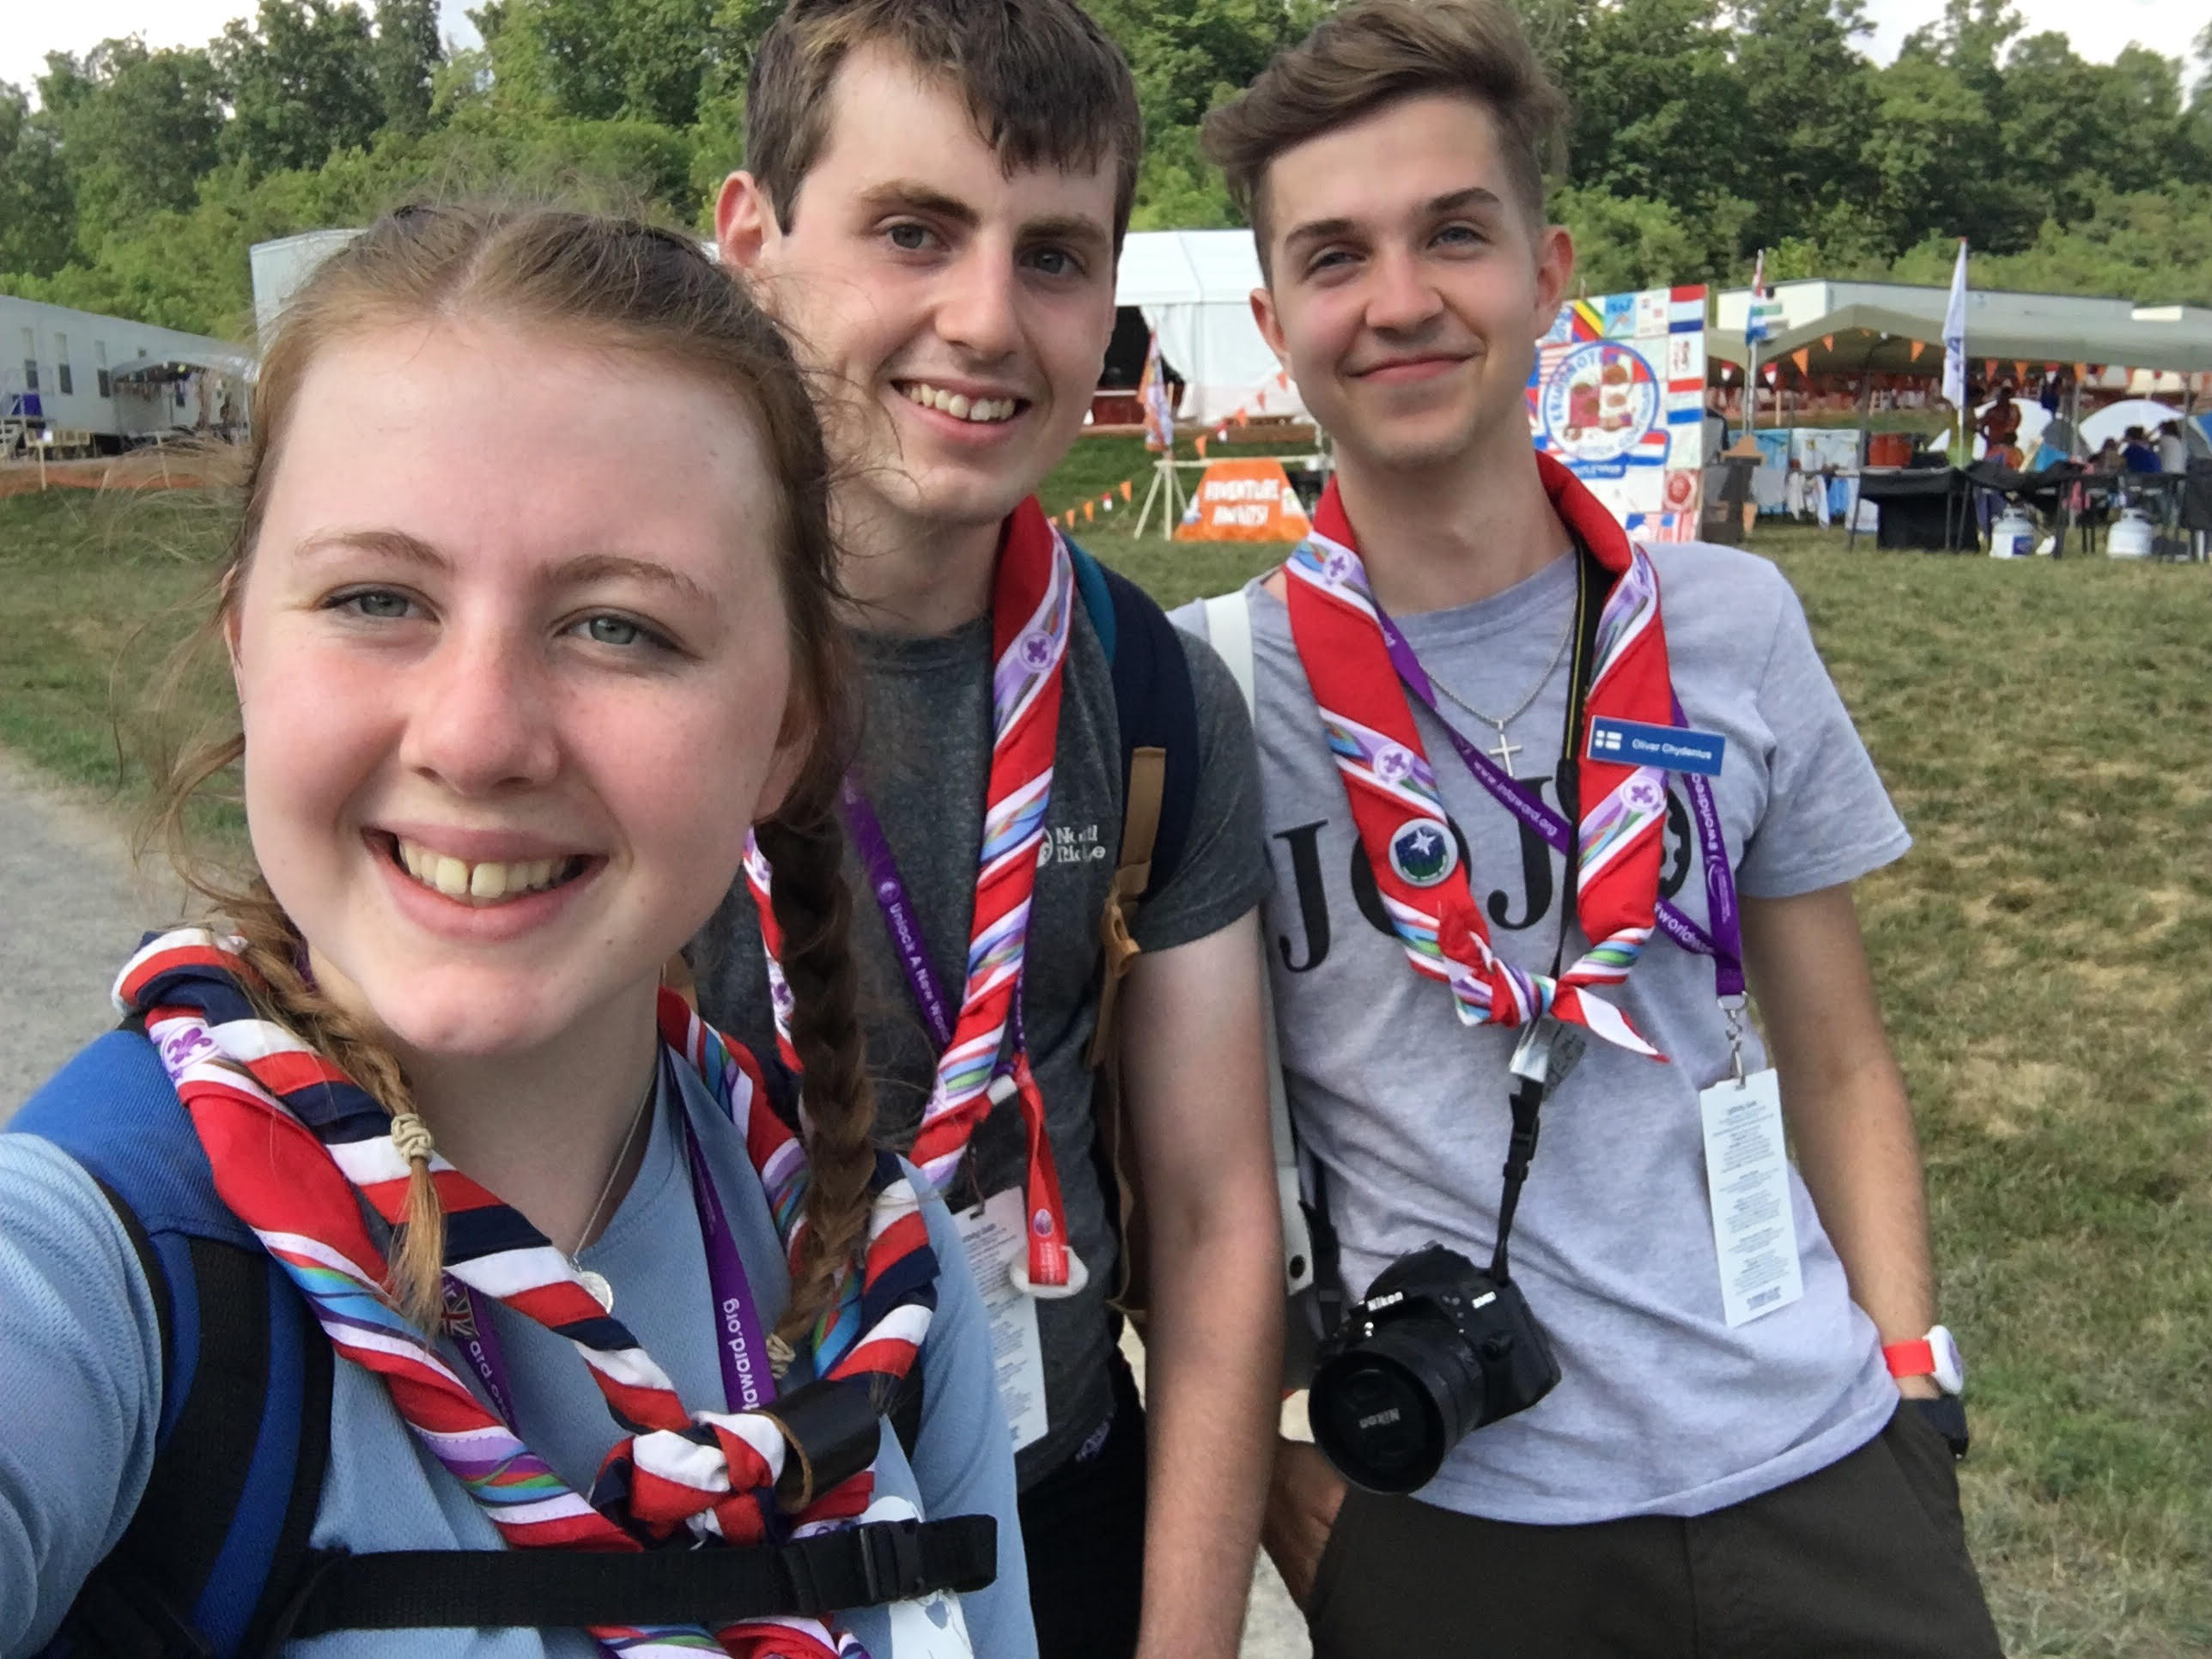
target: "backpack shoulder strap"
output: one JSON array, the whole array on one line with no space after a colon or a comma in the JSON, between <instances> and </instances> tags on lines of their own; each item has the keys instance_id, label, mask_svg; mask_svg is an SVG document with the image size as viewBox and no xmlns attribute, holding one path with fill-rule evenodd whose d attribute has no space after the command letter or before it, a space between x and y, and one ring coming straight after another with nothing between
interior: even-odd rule
<instances>
[{"instance_id":1,"label":"backpack shoulder strap","mask_svg":"<svg viewBox=\"0 0 2212 1659\"><path fill-rule=\"evenodd\" d=\"M1104 566L1073 542L1069 543L1079 591L1111 668L1127 798L1134 756L1154 750L1163 757L1155 830L1146 851L1150 873L1134 896L1148 897L1171 879L1179 867L1194 815L1198 766L1198 721L1194 690L1177 631L1158 605L1134 581Z\"/></svg>"},{"instance_id":2,"label":"backpack shoulder strap","mask_svg":"<svg viewBox=\"0 0 2212 1659\"><path fill-rule=\"evenodd\" d=\"M1252 716L1256 720L1256 697L1254 649L1249 600L1242 591L1208 598L1202 602L1208 641L1229 670Z\"/></svg>"},{"instance_id":3,"label":"backpack shoulder strap","mask_svg":"<svg viewBox=\"0 0 2212 1659\"><path fill-rule=\"evenodd\" d=\"M162 1316L163 1401L152 1472L130 1527L82 1587L61 1632L78 1652L155 1656L252 1653L306 1562L326 1463L331 1382L331 1350L295 1287L216 1193L204 1149L149 1039L126 1029L99 1038L27 1103L8 1131L36 1133L74 1158L97 1182L131 1238Z\"/></svg>"},{"instance_id":4,"label":"backpack shoulder strap","mask_svg":"<svg viewBox=\"0 0 2212 1659\"><path fill-rule=\"evenodd\" d=\"M1112 882L1099 927L1104 969L1095 1030L1087 1058L1094 1066L1102 1063L1111 1045L1119 985L1139 951L1128 925L1139 905L1174 878L1188 841L1197 793L1198 725L1194 689L1177 632L1158 605L1131 580L1100 564L1076 544L1069 542L1079 591L1110 664L1121 757L1125 814Z\"/></svg>"}]
</instances>

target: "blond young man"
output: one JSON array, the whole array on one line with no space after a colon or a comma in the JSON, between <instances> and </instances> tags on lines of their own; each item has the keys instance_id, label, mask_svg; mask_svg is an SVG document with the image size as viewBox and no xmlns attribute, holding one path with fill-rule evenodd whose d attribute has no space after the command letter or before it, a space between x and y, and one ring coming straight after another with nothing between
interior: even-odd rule
<instances>
[{"instance_id":1,"label":"blond young man","mask_svg":"<svg viewBox=\"0 0 2212 1659\"><path fill-rule=\"evenodd\" d=\"M1366 0L1336 13L1207 122L1206 143L1254 222L1265 279L1254 313L1337 451L1313 539L1221 617L1249 627L1266 826L1277 876L1265 911L1279 1038L1293 1115L1353 1297L1431 1242L1464 1260L1422 1270L1462 1285L1463 1340L1428 1322L1422 1360L1369 1364L1311 1395L1318 1438L1377 1490L1351 1488L1314 1444L1279 1446L1266 1540L1311 1622L1320 1659L1417 1653L1970 1656L1998 1651L1962 1537L1951 1444L1965 1438L1955 1348L1939 1328L1912 1114L1881 1026L1849 884L1909 845L1778 574L1753 556L1692 544L1637 550L1574 477L1533 449L1523 388L1573 273L1570 237L1544 218L1543 163L1563 106L1500 0ZM1408 1364L1474 1379L1459 1424L1408 1435L1424 1409ZM1408 1306L1378 1296L1365 1316L1406 1340ZM1747 969L1776 1070L1742 1017ZM1507 1320L1520 1297L1540 1334Z\"/></svg>"},{"instance_id":2,"label":"blond young man","mask_svg":"<svg viewBox=\"0 0 2212 1659\"><path fill-rule=\"evenodd\" d=\"M1142 1189L1150 1284L1146 1406L1139 1411L1105 1297L1121 1243L1097 1159L1089 1047L1101 1003L1099 918L1116 866L1126 791L1108 650L1087 603L1066 604L1051 533L1032 495L1079 432L1115 320L1114 277L1142 141L1133 80L1120 53L1072 0L794 0L760 47L748 94L747 167L723 185L716 222L724 260L747 275L816 374L836 465L833 502L868 707L848 813L859 921L884 1133L944 1180L954 1208L1012 1218L1011 1236L970 1247L982 1281L1000 1290L1001 1385L1014 1425L1033 1605L1044 1656L1228 1659L1236 1650L1266 1482L1279 1329L1281 1263L1261 1070L1255 908L1265 879L1248 723L1226 672L1202 647L1185 651L1196 751L1168 757L1197 775L1178 868L1145 895L1133 928L1139 951L1119 991L1121 1075ZM1018 777L1028 705L1001 695L1059 650L1042 756L1050 797L1033 872L994 854L1000 818L1036 786L1039 750ZM702 945L704 1006L725 1017L757 1007L764 963L755 900L738 890ZM1026 568L1046 592L1034 626L1007 605ZM1026 917L1025 944L1006 972L1006 920ZM1049 1243L1073 1255L1055 1285ZM961 1121L963 1089L981 1121Z\"/></svg>"}]
</instances>

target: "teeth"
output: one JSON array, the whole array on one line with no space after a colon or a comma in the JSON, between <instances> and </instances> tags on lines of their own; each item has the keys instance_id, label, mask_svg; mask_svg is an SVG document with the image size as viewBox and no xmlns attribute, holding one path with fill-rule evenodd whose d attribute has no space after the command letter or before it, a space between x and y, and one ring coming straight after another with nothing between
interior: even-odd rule
<instances>
[{"instance_id":1,"label":"teeth","mask_svg":"<svg viewBox=\"0 0 2212 1659\"><path fill-rule=\"evenodd\" d=\"M907 383L901 387L902 394L918 405L937 409L957 418L977 423L994 423L1010 419L1017 410L1017 399L982 398L974 398L924 383Z\"/></svg>"},{"instance_id":2,"label":"teeth","mask_svg":"<svg viewBox=\"0 0 2212 1659\"><path fill-rule=\"evenodd\" d=\"M403 839L396 840L398 860L412 878L448 897L486 904L550 887L569 866L566 858L504 863L487 861L471 864Z\"/></svg>"}]
</instances>

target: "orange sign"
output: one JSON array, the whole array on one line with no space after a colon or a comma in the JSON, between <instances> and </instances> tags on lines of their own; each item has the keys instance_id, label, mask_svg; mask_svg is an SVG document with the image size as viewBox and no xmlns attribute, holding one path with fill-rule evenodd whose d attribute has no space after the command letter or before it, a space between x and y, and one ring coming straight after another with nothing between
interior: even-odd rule
<instances>
[{"instance_id":1,"label":"orange sign","mask_svg":"<svg viewBox=\"0 0 2212 1659\"><path fill-rule=\"evenodd\" d=\"M1308 517L1279 462L1270 459L1239 459L1212 463L1202 475L1176 534L1176 539L1272 542L1297 542L1310 532Z\"/></svg>"}]
</instances>

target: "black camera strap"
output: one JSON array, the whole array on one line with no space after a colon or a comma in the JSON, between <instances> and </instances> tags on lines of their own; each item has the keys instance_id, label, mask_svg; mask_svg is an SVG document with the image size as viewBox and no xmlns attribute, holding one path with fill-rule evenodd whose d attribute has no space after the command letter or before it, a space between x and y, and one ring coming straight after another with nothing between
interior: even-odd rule
<instances>
[{"instance_id":1,"label":"black camera strap","mask_svg":"<svg viewBox=\"0 0 2212 1659\"><path fill-rule=\"evenodd\" d=\"M1577 583L1569 696L1556 785L1562 814L1568 826L1559 930L1550 975L1555 980L1563 970L1569 933L1577 922L1579 895L1580 804L1578 739L1585 719L1599 608L1592 604L1595 556L1576 537ZM1533 1076L1513 1073L1514 1086L1509 1098L1511 1127L1504 1166L1497 1236L1488 1275L1498 1285L1508 1283L1510 1237L1521 1194L1538 1144L1540 1109L1552 1083L1572 1060L1560 1051L1564 1037L1559 1023L1547 1014L1531 1035L1547 1045L1546 1059Z\"/></svg>"}]
</instances>

